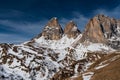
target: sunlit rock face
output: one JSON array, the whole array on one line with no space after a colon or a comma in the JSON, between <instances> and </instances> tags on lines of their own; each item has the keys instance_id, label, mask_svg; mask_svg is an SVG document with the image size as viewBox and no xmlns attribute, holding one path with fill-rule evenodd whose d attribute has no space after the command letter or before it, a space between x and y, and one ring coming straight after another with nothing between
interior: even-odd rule
<instances>
[{"instance_id":1,"label":"sunlit rock face","mask_svg":"<svg viewBox=\"0 0 120 80\"><path fill-rule=\"evenodd\" d=\"M32 39L23 43L19 44L14 44L0 43L0 80L87 80L117 80L120 78L119 73L120 75L120 49L119 51L120 45L120 21L112 18L107 17L103 15L98 15L89 20L89 21L85 29L82 34L78 29L76 24L72 21L68 22L65 27L64 32L63 31L57 19L58 18L53 18L47 23L42 32ZM84 43L88 43L89 44L84 44Z\"/></svg>"},{"instance_id":2,"label":"sunlit rock face","mask_svg":"<svg viewBox=\"0 0 120 80\"><path fill-rule=\"evenodd\" d=\"M68 38L75 38L81 33L79 29L78 29L76 24L72 21L71 21L67 23L64 30L64 34L67 35Z\"/></svg>"},{"instance_id":3,"label":"sunlit rock face","mask_svg":"<svg viewBox=\"0 0 120 80\"><path fill-rule=\"evenodd\" d=\"M90 41L88 42L99 43L105 43L109 45L114 48L120 48L119 44L120 46L120 21L113 18L108 17L103 15L98 15L94 17L88 22L87 26L86 24L85 32L84 30L83 35L81 39L81 42Z\"/></svg>"},{"instance_id":4,"label":"sunlit rock face","mask_svg":"<svg viewBox=\"0 0 120 80\"><path fill-rule=\"evenodd\" d=\"M54 40L58 40L62 37L63 31L57 19L57 17L56 19L55 17L51 19L47 24L43 30L42 35L43 37L44 35L45 39Z\"/></svg>"}]
</instances>

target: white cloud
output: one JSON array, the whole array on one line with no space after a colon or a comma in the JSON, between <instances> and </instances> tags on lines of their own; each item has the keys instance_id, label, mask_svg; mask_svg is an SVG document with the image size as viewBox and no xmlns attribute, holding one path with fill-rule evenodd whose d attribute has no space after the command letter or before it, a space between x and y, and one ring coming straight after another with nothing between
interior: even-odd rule
<instances>
[{"instance_id":1,"label":"white cloud","mask_svg":"<svg viewBox=\"0 0 120 80\"><path fill-rule=\"evenodd\" d=\"M77 25L80 30L83 31L85 26L89 19L90 18L88 18L77 12L73 12L73 14L74 18L72 19ZM70 20L65 18L61 18L63 19L60 19L61 24L64 26L70 21L72 20Z\"/></svg>"},{"instance_id":2,"label":"white cloud","mask_svg":"<svg viewBox=\"0 0 120 80\"><path fill-rule=\"evenodd\" d=\"M113 9L109 10L105 9L97 9L93 11L91 16L93 16L91 18L95 16L98 14L104 14L104 15L118 19L120 19L120 5L119 5ZM75 21L78 26L78 27L82 32L85 28L86 24L87 24L89 19L90 19L90 17L87 17L83 15L85 14L81 14L78 12L73 12L72 16L74 17L72 20ZM63 18L59 21L63 24L62 25L66 26L65 25L66 23L70 21L69 19Z\"/></svg>"},{"instance_id":3,"label":"white cloud","mask_svg":"<svg viewBox=\"0 0 120 80\"><path fill-rule=\"evenodd\" d=\"M18 18L23 17L25 13L17 10L13 10L9 9L3 10L0 9L0 18Z\"/></svg>"},{"instance_id":4,"label":"white cloud","mask_svg":"<svg viewBox=\"0 0 120 80\"><path fill-rule=\"evenodd\" d=\"M114 8L115 9L108 10L104 9L100 9L94 10L93 14L95 15L98 14L103 14L107 16L112 17L119 19L120 19L120 5Z\"/></svg>"},{"instance_id":5,"label":"white cloud","mask_svg":"<svg viewBox=\"0 0 120 80\"><path fill-rule=\"evenodd\" d=\"M0 43L21 43L25 41L30 40L28 38L24 37L14 34L10 34L0 33Z\"/></svg>"},{"instance_id":6,"label":"white cloud","mask_svg":"<svg viewBox=\"0 0 120 80\"><path fill-rule=\"evenodd\" d=\"M80 15L76 18L73 18L73 19L77 24L79 28L79 30L80 28L82 32L83 31L85 27L88 22L89 18L82 15Z\"/></svg>"},{"instance_id":7,"label":"white cloud","mask_svg":"<svg viewBox=\"0 0 120 80\"><path fill-rule=\"evenodd\" d=\"M2 20L1 18L0 23L0 24L4 26L8 26L16 31L18 31L24 33L28 33L26 35L20 34L15 33L17 34L6 34L8 33L4 34L3 33L1 34L0 32L0 37L2 37L0 40L0 42L3 42L12 43L10 42L14 43L23 42L30 39L31 38L26 37L28 35L32 36L31 39L33 37L40 33L44 27L45 25L48 21L47 19L41 20L43 21L31 22L26 21L22 22L19 22L11 20ZM79 15L75 18L73 18L73 22L74 20L77 24L79 28L79 29L83 28L83 24L84 26L85 24L88 19L88 18L85 17L81 15L80 17ZM60 24L63 26L65 26L67 22L71 21L70 20L65 18L60 18L62 19L59 19ZM19 36L22 35L24 36Z\"/></svg>"},{"instance_id":8,"label":"white cloud","mask_svg":"<svg viewBox=\"0 0 120 80\"><path fill-rule=\"evenodd\" d=\"M24 34L24 32L28 34L26 35L33 35L33 37L41 32L45 25L48 21L48 19L40 20L42 21L33 22L25 21L21 22L5 19L0 19L0 24L4 25L5 26L9 26L14 29L14 30L23 32ZM0 32L0 42L23 42L29 39L24 36L20 36L17 34L9 34L5 33L7 34L1 34ZM86 23L87 24L89 19L91 18L84 16L84 14L80 14L79 12L73 12L73 14L71 16L75 17L71 20L75 21L75 22L78 26L78 27L82 32L85 28ZM115 8L111 10L101 9L97 9L93 11L92 16L94 16L98 14L105 14L107 16L113 17L119 19L120 17L120 5ZM66 23L70 21L70 19L64 18L60 18L59 21L63 28L65 28L63 27L67 24ZM22 13L20 13L16 11L15 10L16 15L22 15ZM15 16L14 14L13 16Z\"/></svg>"},{"instance_id":9,"label":"white cloud","mask_svg":"<svg viewBox=\"0 0 120 80\"><path fill-rule=\"evenodd\" d=\"M10 30L12 29L11 28L15 30L12 30L13 31L15 31L16 33L12 34L14 33L11 34L7 33L4 33L6 34L0 33L0 43L6 43L4 42L9 43L19 43L23 42L27 40L29 40L34 37L42 31L43 27L44 27L47 20L35 22L30 22L26 21L24 22L20 22L9 20L0 20L0 24L7 28L9 28L5 26L9 26L10 28ZM18 34L17 31L18 31L19 31Z\"/></svg>"},{"instance_id":10,"label":"white cloud","mask_svg":"<svg viewBox=\"0 0 120 80\"><path fill-rule=\"evenodd\" d=\"M14 29L15 30L20 31L24 33L25 32L29 34L31 34L35 33L39 31L40 33L41 29L42 27L43 29L43 26L46 21L30 22L25 21L23 22L18 22L10 20L0 20L0 24L4 26L8 26Z\"/></svg>"}]
</instances>

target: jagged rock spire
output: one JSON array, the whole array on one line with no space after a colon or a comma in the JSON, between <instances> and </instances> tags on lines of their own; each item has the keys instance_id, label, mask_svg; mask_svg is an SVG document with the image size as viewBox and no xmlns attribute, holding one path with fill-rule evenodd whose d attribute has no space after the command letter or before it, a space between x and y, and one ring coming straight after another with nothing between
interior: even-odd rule
<instances>
[{"instance_id":1,"label":"jagged rock spire","mask_svg":"<svg viewBox=\"0 0 120 80\"><path fill-rule=\"evenodd\" d=\"M104 42L105 41L103 32L102 31L101 27L98 20L96 19L98 18L94 18L90 20L86 26L85 30L81 39L82 42L86 41L95 42L95 43L100 42Z\"/></svg>"},{"instance_id":2,"label":"jagged rock spire","mask_svg":"<svg viewBox=\"0 0 120 80\"><path fill-rule=\"evenodd\" d=\"M60 25L58 21L57 17L52 17L54 18L51 18L49 22L48 22L46 26L53 27L60 27Z\"/></svg>"},{"instance_id":3,"label":"jagged rock spire","mask_svg":"<svg viewBox=\"0 0 120 80\"><path fill-rule=\"evenodd\" d=\"M82 37L80 41L83 42L87 41L95 43L104 43L108 44L114 48L116 47L114 46L118 46L120 43L119 38L120 38L119 34L120 36L120 32L118 28L120 28L119 21L113 18L107 17L109 16L102 15L98 15L94 17L88 22L88 24L86 26L85 30Z\"/></svg>"},{"instance_id":4,"label":"jagged rock spire","mask_svg":"<svg viewBox=\"0 0 120 80\"><path fill-rule=\"evenodd\" d=\"M81 33L79 29L78 30L76 23L75 25L74 21L71 21L67 23L64 30L64 34L67 35L68 38L75 38Z\"/></svg>"},{"instance_id":5,"label":"jagged rock spire","mask_svg":"<svg viewBox=\"0 0 120 80\"><path fill-rule=\"evenodd\" d=\"M44 29L42 33L42 36L46 37L45 38L45 39L54 40L58 40L62 37L63 31L59 23L57 18L55 17L51 19L47 24Z\"/></svg>"}]
</instances>

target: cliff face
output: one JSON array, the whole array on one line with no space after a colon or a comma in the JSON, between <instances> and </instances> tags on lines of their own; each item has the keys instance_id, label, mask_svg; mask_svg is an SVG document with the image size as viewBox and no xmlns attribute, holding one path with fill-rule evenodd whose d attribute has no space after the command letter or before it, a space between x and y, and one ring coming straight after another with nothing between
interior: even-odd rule
<instances>
[{"instance_id":1,"label":"cliff face","mask_svg":"<svg viewBox=\"0 0 120 80\"><path fill-rule=\"evenodd\" d=\"M86 26L85 30L81 39L81 42L87 41L95 43L98 43L105 42L104 34L100 25L99 22L96 17L92 19L91 19Z\"/></svg>"},{"instance_id":2,"label":"cliff face","mask_svg":"<svg viewBox=\"0 0 120 80\"><path fill-rule=\"evenodd\" d=\"M62 37L63 31L57 19L58 18L52 18L47 24L43 30L42 35L43 37L44 35L45 39L54 40L58 40Z\"/></svg>"},{"instance_id":3,"label":"cliff face","mask_svg":"<svg viewBox=\"0 0 120 80\"><path fill-rule=\"evenodd\" d=\"M106 44L110 46L115 49L119 49L120 47L120 20L115 20L117 19L112 18L102 15L98 15L96 16L89 20L89 21L86 26L84 31L82 32L84 33L81 33L79 29L78 29L76 24L72 21L68 22L65 27L64 30L64 32L60 25L57 19L58 18L52 18L47 24L44 28L42 32L39 36L38 38L42 36L47 40L60 40L63 36L63 34L67 36L69 38L77 39L76 38L80 35L78 34L82 34L82 37L80 39L79 37L78 43L76 40L76 44L88 42L97 43L101 43Z\"/></svg>"},{"instance_id":4,"label":"cliff face","mask_svg":"<svg viewBox=\"0 0 120 80\"><path fill-rule=\"evenodd\" d=\"M104 79L111 80L111 79L115 80L119 79L120 69L120 50L119 52L120 44L120 21L112 18L107 17L103 15L97 15L89 21L83 33L81 33L76 24L72 21L69 22L65 27L64 32L62 29L57 19L58 18L53 18L47 23L42 32L36 37L31 40L17 45L3 43L5 44L0 44L0 80L86 80L84 79L93 80L106 80ZM86 45L82 43L87 43L85 42L89 43L90 44Z\"/></svg>"},{"instance_id":5,"label":"cliff face","mask_svg":"<svg viewBox=\"0 0 120 80\"><path fill-rule=\"evenodd\" d=\"M114 48L120 48L119 43L120 45L120 21L109 17L107 17L103 15L98 15L96 16L90 20L86 26L85 31L84 30L83 35L80 41L83 42L87 41L95 43L104 43L109 45Z\"/></svg>"},{"instance_id":6,"label":"cliff face","mask_svg":"<svg viewBox=\"0 0 120 80\"><path fill-rule=\"evenodd\" d=\"M66 23L68 24L66 25L64 30L64 34L67 35L68 38L75 38L81 33L79 29L78 29L76 24L72 21L68 22L70 23Z\"/></svg>"}]
</instances>

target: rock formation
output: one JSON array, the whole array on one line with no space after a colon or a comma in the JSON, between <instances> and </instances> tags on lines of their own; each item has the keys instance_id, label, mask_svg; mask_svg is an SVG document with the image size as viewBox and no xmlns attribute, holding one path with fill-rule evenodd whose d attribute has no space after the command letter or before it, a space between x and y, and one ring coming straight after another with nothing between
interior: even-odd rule
<instances>
[{"instance_id":1,"label":"rock formation","mask_svg":"<svg viewBox=\"0 0 120 80\"><path fill-rule=\"evenodd\" d=\"M84 30L83 35L80 41L83 42L87 41L95 43L104 43L109 45L114 48L120 48L120 39L119 41L120 37L120 21L113 18L110 18L103 15L98 15L96 16L90 20L86 26L85 31Z\"/></svg>"},{"instance_id":2,"label":"rock formation","mask_svg":"<svg viewBox=\"0 0 120 80\"><path fill-rule=\"evenodd\" d=\"M116 80L120 79L120 75L119 77L120 71L120 40L120 20L118 20L104 16L105 15L98 15L91 19L90 20L86 26L85 31L82 33L78 30L77 25L72 21L67 24L64 30L64 33L63 31L57 19L58 18L52 18L45 27L42 32L36 37L29 41L19 44L9 44L5 43L0 44L0 80L86 80L84 79L93 80ZM85 43L87 42L91 44L86 45L82 44Z\"/></svg>"},{"instance_id":3,"label":"rock formation","mask_svg":"<svg viewBox=\"0 0 120 80\"><path fill-rule=\"evenodd\" d=\"M67 35L68 38L75 38L81 33L79 29L78 29L76 24L72 21L68 22L70 23L66 23L68 24L66 25L64 30L64 34Z\"/></svg>"},{"instance_id":4,"label":"rock formation","mask_svg":"<svg viewBox=\"0 0 120 80\"><path fill-rule=\"evenodd\" d=\"M81 39L81 42L88 41L96 43L100 43L98 42L102 43L100 42L105 42L104 34L98 20L97 21L97 17L94 17L94 18L90 20L86 26L85 30Z\"/></svg>"},{"instance_id":5,"label":"rock formation","mask_svg":"<svg viewBox=\"0 0 120 80\"><path fill-rule=\"evenodd\" d=\"M58 40L62 37L63 31L57 19L58 18L52 18L47 24L44 29L42 33L42 36L46 37L45 38L45 39L54 40Z\"/></svg>"}]
</instances>

